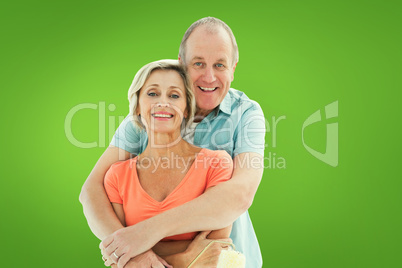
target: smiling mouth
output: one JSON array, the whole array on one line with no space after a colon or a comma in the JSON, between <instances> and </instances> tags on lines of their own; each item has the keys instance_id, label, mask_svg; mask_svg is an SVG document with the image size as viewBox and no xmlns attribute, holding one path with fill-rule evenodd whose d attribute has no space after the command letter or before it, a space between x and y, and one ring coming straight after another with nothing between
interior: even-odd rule
<instances>
[{"instance_id":1,"label":"smiling mouth","mask_svg":"<svg viewBox=\"0 0 402 268\"><path fill-rule=\"evenodd\" d=\"M157 118L171 118L174 116L171 114L160 114L156 113L151 115L154 117Z\"/></svg>"},{"instance_id":2,"label":"smiling mouth","mask_svg":"<svg viewBox=\"0 0 402 268\"><path fill-rule=\"evenodd\" d=\"M198 86L199 89L204 92L212 92L216 90L218 88L216 87L210 88L202 87Z\"/></svg>"}]
</instances>

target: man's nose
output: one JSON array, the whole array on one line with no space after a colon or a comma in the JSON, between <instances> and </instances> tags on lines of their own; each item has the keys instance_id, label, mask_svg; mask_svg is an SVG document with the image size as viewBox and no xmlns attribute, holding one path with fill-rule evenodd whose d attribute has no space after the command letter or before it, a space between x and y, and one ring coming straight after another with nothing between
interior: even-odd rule
<instances>
[{"instance_id":1,"label":"man's nose","mask_svg":"<svg viewBox=\"0 0 402 268\"><path fill-rule=\"evenodd\" d=\"M216 79L214 71L212 67L208 67L204 69L203 80L203 81L207 83L211 83L215 81Z\"/></svg>"}]
</instances>

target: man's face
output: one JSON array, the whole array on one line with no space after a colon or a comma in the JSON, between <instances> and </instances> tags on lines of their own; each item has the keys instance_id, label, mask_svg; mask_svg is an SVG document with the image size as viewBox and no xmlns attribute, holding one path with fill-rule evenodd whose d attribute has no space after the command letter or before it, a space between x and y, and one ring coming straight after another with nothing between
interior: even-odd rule
<instances>
[{"instance_id":1,"label":"man's face","mask_svg":"<svg viewBox=\"0 0 402 268\"><path fill-rule=\"evenodd\" d=\"M234 77L235 63L233 63L232 44L229 36L224 29L219 28L213 33L206 31L204 27L200 26L193 31L187 41L186 48L186 64L189 75L192 81L192 86L197 105L197 115L206 115L219 105L223 100L229 89Z\"/></svg>"}]
</instances>

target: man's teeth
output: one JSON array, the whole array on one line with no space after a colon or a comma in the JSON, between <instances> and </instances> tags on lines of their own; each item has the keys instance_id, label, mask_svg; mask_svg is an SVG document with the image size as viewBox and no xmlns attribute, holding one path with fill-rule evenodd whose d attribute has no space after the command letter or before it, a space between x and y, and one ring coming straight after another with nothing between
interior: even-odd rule
<instances>
[{"instance_id":1,"label":"man's teeth","mask_svg":"<svg viewBox=\"0 0 402 268\"><path fill-rule=\"evenodd\" d=\"M212 91L216 89L216 87L212 88L199 87L204 91Z\"/></svg>"},{"instance_id":2,"label":"man's teeth","mask_svg":"<svg viewBox=\"0 0 402 268\"><path fill-rule=\"evenodd\" d=\"M165 114L153 114L154 117L158 117L169 118L173 117L173 115Z\"/></svg>"}]
</instances>

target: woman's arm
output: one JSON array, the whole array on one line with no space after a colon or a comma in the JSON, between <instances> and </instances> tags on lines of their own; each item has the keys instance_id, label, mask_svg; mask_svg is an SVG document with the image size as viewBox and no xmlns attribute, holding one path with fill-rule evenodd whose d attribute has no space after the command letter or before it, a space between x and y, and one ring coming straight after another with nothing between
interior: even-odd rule
<instances>
[{"instance_id":1,"label":"woman's arm","mask_svg":"<svg viewBox=\"0 0 402 268\"><path fill-rule=\"evenodd\" d=\"M213 231L207 236L207 238L213 240L218 239L222 239L229 238L231 232L232 226L232 224L229 226L228 227Z\"/></svg>"},{"instance_id":2,"label":"woman's arm","mask_svg":"<svg viewBox=\"0 0 402 268\"><path fill-rule=\"evenodd\" d=\"M111 203L115 213L118 218L123 226L125 227L126 226L125 219L124 211L123 206L122 204L115 203Z\"/></svg>"},{"instance_id":3,"label":"woman's arm","mask_svg":"<svg viewBox=\"0 0 402 268\"><path fill-rule=\"evenodd\" d=\"M207 246L213 241L219 241L225 243L214 243L209 246L202 254L198 259L196 263L197 267L216 267L218 263L220 254L222 250L228 247L227 243L231 243L232 242L230 238L223 238L219 239L213 237L221 237L220 235L225 233L229 235L231 227L232 226L219 230L213 232L205 231L200 233L189 245L187 249L183 252L178 253L167 256L163 256L164 261L165 260L174 267L180 268L184 268L188 267Z\"/></svg>"},{"instance_id":4,"label":"woman's arm","mask_svg":"<svg viewBox=\"0 0 402 268\"><path fill-rule=\"evenodd\" d=\"M188 249L189 245L193 243L193 241L189 240L182 240L182 241L160 242L157 243L152 249L155 253L162 257L184 252ZM232 225L228 226L228 227L210 232L206 237L206 239L211 240L224 239L229 238L230 233L231 231Z\"/></svg>"}]
</instances>

